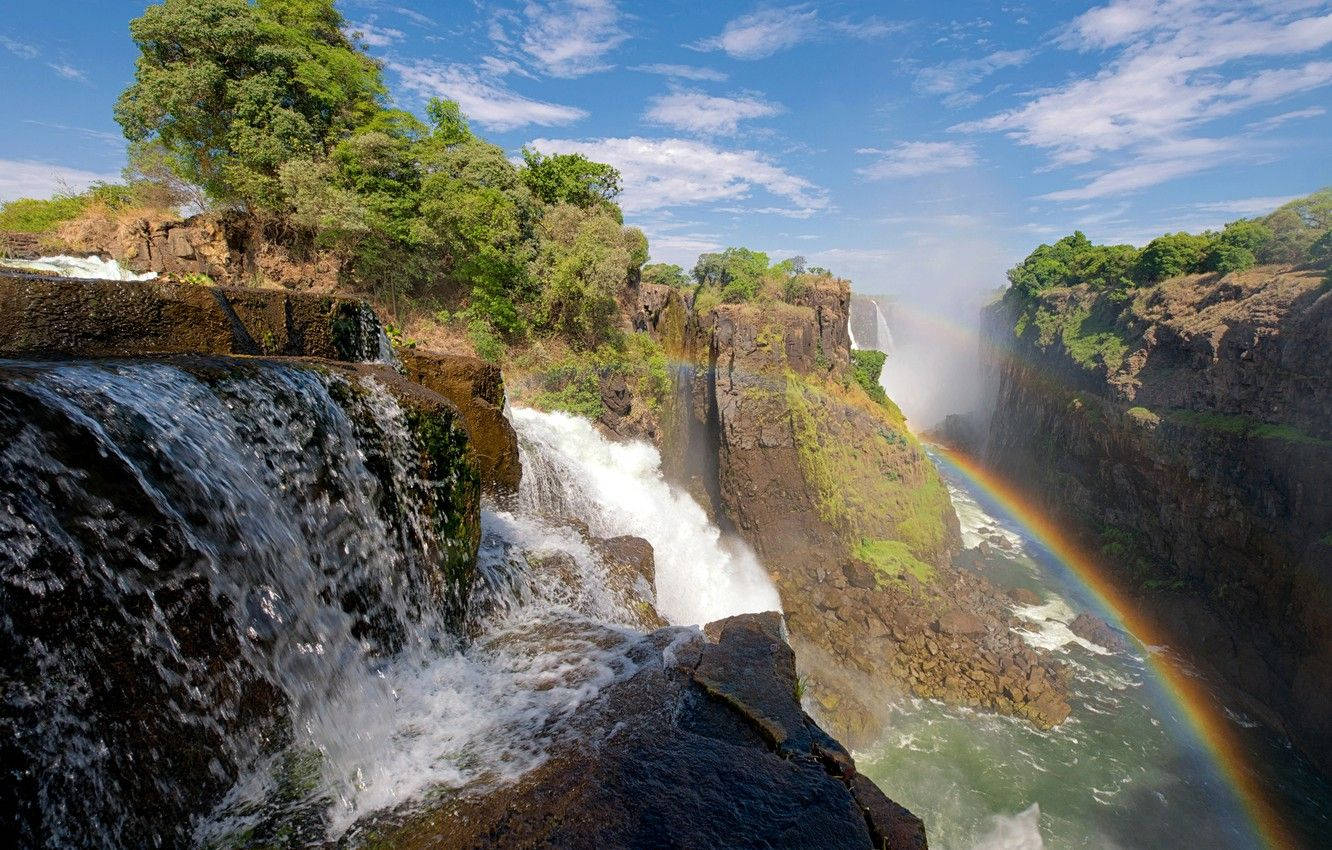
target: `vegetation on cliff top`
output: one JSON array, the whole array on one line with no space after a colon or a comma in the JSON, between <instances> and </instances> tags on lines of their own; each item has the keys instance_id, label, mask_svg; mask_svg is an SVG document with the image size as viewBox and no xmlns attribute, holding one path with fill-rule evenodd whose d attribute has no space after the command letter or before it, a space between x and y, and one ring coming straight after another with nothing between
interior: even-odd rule
<instances>
[{"instance_id":1,"label":"vegetation on cliff top","mask_svg":"<svg viewBox=\"0 0 1332 850\"><path fill-rule=\"evenodd\" d=\"M121 96L114 111L130 142L134 177L127 186L100 186L83 195L13 202L0 211L0 220L7 228L41 233L98 205L108 212L145 186L198 190L195 195L165 197L167 208L188 200L246 215L267 234L298 250L330 252L341 266L343 282L376 295L396 320L404 308L431 316L447 306L449 321L461 324L475 343L496 355L498 344L540 334L560 334L577 346L594 349L608 340L615 294L647 259L647 242L640 231L626 227L613 199L620 189L618 171L578 155L544 156L528 149L516 167L503 150L473 135L456 103L435 99L428 104L426 122L390 104L379 65L363 51L331 0L165 0L149 7L129 27L140 52L133 82Z\"/></svg>"},{"instance_id":2,"label":"vegetation on cliff top","mask_svg":"<svg viewBox=\"0 0 1332 850\"><path fill-rule=\"evenodd\" d=\"M1128 245L1094 245L1080 230L1052 244L1041 244L1028 257L1008 271L1008 279L1016 291L1028 296L1053 287L1087 285L1094 289L1122 294L1135 287L1149 285L1177 275L1206 272L1228 273L1245 269L1259 263L1297 264L1332 264L1332 187L1291 202L1260 219L1241 219L1227 224L1221 232L1209 231L1201 234L1177 233L1160 236L1141 249Z\"/></svg>"}]
</instances>

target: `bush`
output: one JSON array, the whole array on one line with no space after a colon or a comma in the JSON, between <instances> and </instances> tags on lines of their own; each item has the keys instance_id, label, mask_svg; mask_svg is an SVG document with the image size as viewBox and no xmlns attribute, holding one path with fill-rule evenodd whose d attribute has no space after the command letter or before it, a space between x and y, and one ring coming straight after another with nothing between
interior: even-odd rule
<instances>
[{"instance_id":1,"label":"bush","mask_svg":"<svg viewBox=\"0 0 1332 850\"><path fill-rule=\"evenodd\" d=\"M22 198L7 202L0 206L0 229L28 233L45 233L54 229L59 223L75 218L83 212L87 205L86 199L81 196L59 195L47 200Z\"/></svg>"},{"instance_id":2,"label":"bush","mask_svg":"<svg viewBox=\"0 0 1332 850\"><path fill-rule=\"evenodd\" d=\"M851 350L851 357L854 379L875 402L886 407L889 403L889 399L879 381L880 377L887 355L882 352L875 350Z\"/></svg>"}]
</instances>

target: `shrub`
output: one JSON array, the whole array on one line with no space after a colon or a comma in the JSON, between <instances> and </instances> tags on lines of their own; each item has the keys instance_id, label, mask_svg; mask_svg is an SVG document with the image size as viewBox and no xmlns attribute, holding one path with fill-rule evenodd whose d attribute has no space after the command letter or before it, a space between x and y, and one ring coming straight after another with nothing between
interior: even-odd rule
<instances>
[{"instance_id":1,"label":"shrub","mask_svg":"<svg viewBox=\"0 0 1332 850\"><path fill-rule=\"evenodd\" d=\"M889 405L889 399L879 380L887 355L879 351L866 349L864 350L852 350L851 355L854 379L875 402L884 406Z\"/></svg>"},{"instance_id":2,"label":"shrub","mask_svg":"<svg viewBox=\"0 0 1332 850\"><path fill-rule=\"evenodd\" d=\"M20 198L0 205L0 229L28 233L43 233L51 231L59 223L75 218L83 212L87 205L86 199L81 196L59 195L50 199Z\"/></svg>"}]
</instances>

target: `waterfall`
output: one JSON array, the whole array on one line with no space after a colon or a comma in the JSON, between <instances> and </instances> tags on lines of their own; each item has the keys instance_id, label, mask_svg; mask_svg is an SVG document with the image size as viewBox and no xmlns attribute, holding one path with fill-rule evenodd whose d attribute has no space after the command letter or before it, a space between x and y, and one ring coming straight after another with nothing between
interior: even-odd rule
<instances>
[{"instance_id":1,"label":"waterfall","mask_svg":"<svg viewBox=\"0 0 1332 850\"><path fill-rule=\"evenodd\" d=\"M310 369L260 361L190 358L178 362L0 363L0 672L5 710L0 715L0 757L7 785L0 816L21 846L97 847L261 844L279 834L309 844L335 840L364 816L447 790L511 781L544 760L550 747L576 733L575 714L607 685L633 672L634 633L595 585L606 572L576 533L535 516L484 511L477 605L487 604L462 637L452 627L440 602L441 563L453 541L439 537L425 505L426 492L443 484L422 479L419 451L395 400L370 378L348 380ZM528 563L528 552L563 550L566 578L549 581Z\"/></svg>"},{"instance_id":2,"label":"waterfall","mask_svg":"<svg viewBox=\"0 0 1332 850\"><path fill-rule=\"evenodd\" d=\"M876 341L877 349L891 355L895 349L895 343L884 314L876 300L872 300L876 317Z\"/></svg>"},{"instance_id":3,"label":"waterfall","mask_svg":"<svg viewBox=\"0 0 1332 850\"><path fill-rule=\"evenodd\" d=\"M511 414L522 445L524 474L520 497L521 508L533 514L581 519L598 536L633 535L647 539L654 547L656 563L656 598L658 611L674 625L701 624L739 613L781 610L780 598L762 565L743 542L724 535L692 497L667 483L662 474L659 453L647 443L614 443L602 437L588 421L567 415L517 408Z\"/></svg>"},{"instance_id":4,"label":"waterfall","mask_svg":"<svg viewBox=\"0 0 1332 850\"><path fill-rule=\"evenodd\" d=\"M123 267L115 260L104 260L96 255L81 257L65 255L58 255L29 260L0 259L0 265L25 271L54 274L59 276L86 279L140 281L157 278L157 272L137 274Z\"/></svg>"}]
</instances>

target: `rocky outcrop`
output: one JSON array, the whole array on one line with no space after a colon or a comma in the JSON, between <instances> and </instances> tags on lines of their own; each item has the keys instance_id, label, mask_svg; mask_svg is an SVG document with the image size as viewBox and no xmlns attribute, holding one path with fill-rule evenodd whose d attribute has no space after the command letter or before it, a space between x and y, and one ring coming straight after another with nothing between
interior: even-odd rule
<instances>
[{"instance_id":1,"label":"rocky outcrop","mask_svg":"<svg viewBox=\"0 0 1332 850\"><path fill-rule=\"evenodd\" d=\"M303 251L286 239L269 238L259 221L248 216L206 213L182 220L173 218L116 218L82 217L62 224L42 248L44 252L95 255L115 260L136 273L153 272L166 276L206 275L213 283L229 286L269 287L330 293L338 288L341 265L330 253L311 248Z\"/></svg>"},{"instance_id":2,"label":"rocky outcrop","mask_svg":"<svg viewBox=\"0 0 1332 850\"><path fill-rule=\"evenodd\" d=\"M794 655L782 638L777 614L737 616L708 626L703 633L668 628L645 636L635 650L639 672L614 686L581 718L579 736L513 785L487 794L449 799L435 808L397 816L364 830L380 845L400 848L563 847L801 847L924 850L927 844L921 821L890 800L856 770L852 757L800 710Z\"/></svg>"},{"instance_id":3,"label":"rocky outcrop","mask_svg":"<svg viewBox=\"0 0 1332 850\"><path fill-rule=\"evenodd\" d=\"M487 492L500 497L517 493L522 472L515 429L504 414L505 396L503 377L498 367L474 357L404 348L397 352L407 378L449 399L460 411L468 433L475 464Z\"/></svg>"},{"instance_id":4,"label":"rocky outcrop","mask_svg":"<svg viewBox=\"0 0 1332 850\"><path fill-rule=\"evenodd\" d=\"M677 371L677 393L662 418L662 450L666 472L752 545L777 584L809 695L836 734L856 745L874 740L887 718L887 702L904 692L1025 716L1042 727L1057 724L1068 715L1063 668L1028 648L1011 628L1017 624L994 590L951 563L960 535L948 495L934 467L896 409L873 402L851 378L847 316L850 294L847 282L825 278L788 303L721 305L704 316L667 319L680 299L674 291L640 293L636 327L684 329L683 360L698 364ZM968 628L956 629L952 611L964 598L974 613Z\"/></svg>"},{"instance_id":5,"label":"rocky outcrop","mask_svg":"<svg viewBox=\"0 0 1332 850\"><path fill-rule=\"evenodd\" d=\"M1080 288L1050 290L1028 299L1013 291L986 313L990 338L1001 353L997 408L987 432L986 460L1082 536L1164 625L1178 644L1249 696L1251 711L1279 725L1325 769L1332 769L1332 722L1325 705L1332 684L1332 440L1332 370L1332 297L1319 272L1262 267L1241 273L1180 278L1135 291L1127 302Z\"/></svg>"},{"instance_id":6,"label":"rocky outcrop","mask_svg":"<svg viewBox=\"0 0 1332 850\"><path fill-rule=\"evenodd\" d=\"M379 320L367 303L355 298L309 295L277 290L227 288L166 281L84 281L0 269L0 353L12 356L64 356L91 357L163 354L271 355L316 357L337 360L360 361L380 359L386 350Z\"/></svg>"}]
</instances>

